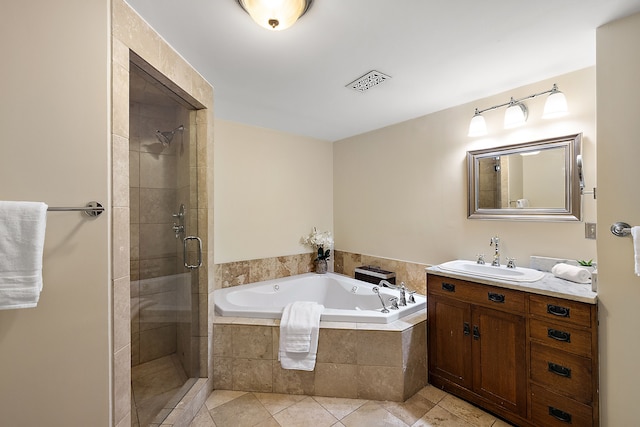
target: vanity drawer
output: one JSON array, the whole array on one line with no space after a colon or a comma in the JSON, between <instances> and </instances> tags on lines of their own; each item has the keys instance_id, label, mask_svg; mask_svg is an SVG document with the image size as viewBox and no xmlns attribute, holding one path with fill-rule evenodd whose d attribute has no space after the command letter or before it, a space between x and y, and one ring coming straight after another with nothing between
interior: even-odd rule
<instances>
[{"instance_id":1,"label":"vanity drawer","mask_svg":"<svg viewBox=\"0 0 640 427\"><path fill-rule=\"evenodd\" d=\"M592 337L591 332L586 330L572 327L569 325L560 325L544 320L534 320L533 318L530 322L530 336L531 340L544 344L544 345L575 354L586 357L591 357L592 353Z\"/></svg>"},{"instance_id":2,"label":"vanity drawer","mask_svg":"<svg viewBox=\"0 0 640 427\"><path fill-rule=\"evenodd\" d=\"M585 303L537 295L530 295L530 314L537 317L551 319L558 322L566 322L584 326L591 327L591 305Z\"/></svg>"},{"instance_id":3,"label":"vanity drawer","mask_svg":"<svg viewBox=\"0 0 640 427\"><path fill-rule=\"evenodd\" d=\"M538 426L553 427L564 427L569 426L584 427L593 425L593 413L591 407L544 389L535 385L531 385L531 417L534 424Z\"/></svg>"},{"instance_id":4,"label":"vanity drawer","mask_svg":"<svg viewBox=\"0 0 640 427\"><path fill-rule=\"evenodd\" d=\"M592 361L586 358L559 351L536 343L531 343L531 366L530 370L531 380L546 386L562 394L573 398L585 404L591 404L593 399L592 390Z\"/></svg>"},{"instance_id":5,"label":"vanity drawer","mask_svg":"<svg viewBox=\"0 0 640 427\"><path fill-rule=\"evenodd\" d=\"M455 279L437 276L429 276L428 281L428 292L440 295L451 297L471 303L485 306L498 308L505 311L525 312L525 293L488 285L477 284Z\"/></svg>"}]
</instances>

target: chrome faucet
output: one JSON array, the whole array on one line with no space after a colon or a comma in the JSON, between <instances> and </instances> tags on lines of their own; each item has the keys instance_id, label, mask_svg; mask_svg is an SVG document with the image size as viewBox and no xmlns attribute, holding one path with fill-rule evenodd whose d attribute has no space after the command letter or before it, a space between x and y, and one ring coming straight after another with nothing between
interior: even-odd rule
<instances>
[{"instance_id":1,"label":"chrome faucet","mask_svg":"<svg viewBox=\"0 0 640 427\"><path fill-rule=\"evenodd\" d=\"M493 236L495 237L492 237L490 242L490 246L494 246L495 251L494 252L493 260L491 265L493 266L500 267L500 259L499 244L499 240L500 240L498 236Z\"/></svg>"},{"instance_id":2,"label":"chrome faucet","mask_svg":"<svg viewBox=\"0 0 640 427\"><path fill-rule=\"evenodd\" d=\"M388 281L383 279L379 282L379 286L383 287L387 287L393 289L398 289L400 292L399 300L398 305L401 306L405 306L407 305L406 294L406 289L404 282L401 282L401 285L399 286L394 285L389 282Z\"/></svg>"}]
</instances>

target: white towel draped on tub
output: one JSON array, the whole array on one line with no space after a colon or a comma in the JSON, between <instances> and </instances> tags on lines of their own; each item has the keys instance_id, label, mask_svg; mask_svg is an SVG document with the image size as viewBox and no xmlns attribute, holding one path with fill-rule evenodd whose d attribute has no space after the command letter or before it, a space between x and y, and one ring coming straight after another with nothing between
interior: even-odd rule
<instances>
[{"instance_id":1,"label":"white towel draped on tub","mask_svg":"<svg viewBox=\"0 0 640 427\"><path fill-rule=\"evenodd\" d=\"M324 309L323 305L312 302L299 301L288 304L283 311L280 327L280 333L278 359L281 363L282 369L293 369L310 371L314 370L316 358L319 332L319 327L320 317Z\"/></svg>"},{"instance_id":2,"label":"white towel draped on tub","mask_svg":"<svg viewBox=\"0 0 640 427\"><path fill-rule=\"evenodd\" d=\"M0 309L36 308L42 288L42 262L45 234L47 205L39 202L16 202L0 201Z\"/></svg>"}]
</instances>

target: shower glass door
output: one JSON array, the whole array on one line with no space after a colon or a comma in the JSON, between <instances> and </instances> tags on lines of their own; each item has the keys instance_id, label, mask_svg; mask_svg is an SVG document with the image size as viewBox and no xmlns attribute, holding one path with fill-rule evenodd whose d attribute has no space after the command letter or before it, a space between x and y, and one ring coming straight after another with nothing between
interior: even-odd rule
<instances>
[{"instance_id":1,"label":"shower glass door","mask_svg":"<svg viewBox=\"0 0 640 427\"><path fill-rule=\"evenodd\" d=\"M159 425L181 399L200 375L198 326L198 273L195 267L198 262L198 201L197 180L194 171L197 162L195 112L158 82L132 63L130 86L130 174L131 249L132 410L132 426Z\"/></svg>"}]
</instances>

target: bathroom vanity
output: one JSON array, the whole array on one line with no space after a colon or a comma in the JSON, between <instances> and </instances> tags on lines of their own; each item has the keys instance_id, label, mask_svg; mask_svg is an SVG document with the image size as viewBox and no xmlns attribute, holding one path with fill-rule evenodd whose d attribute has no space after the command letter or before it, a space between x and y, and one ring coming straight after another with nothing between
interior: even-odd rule
<instances>
[{"instance_id":1,"label":"bathroom vanity","mask_svg":"<svg viewBox=\"0 0 640 427\"><path fill-rule=\"evenodd\" d=\"M428 382L479 406L519 426L531 427L546 426L598 426L598 350L596 294L590 291L590 285L580 285L558 279L547 273L543 279L532 283L521 283L461 275L433 267L427 269Z\"/></svg>"}]
</instances>

